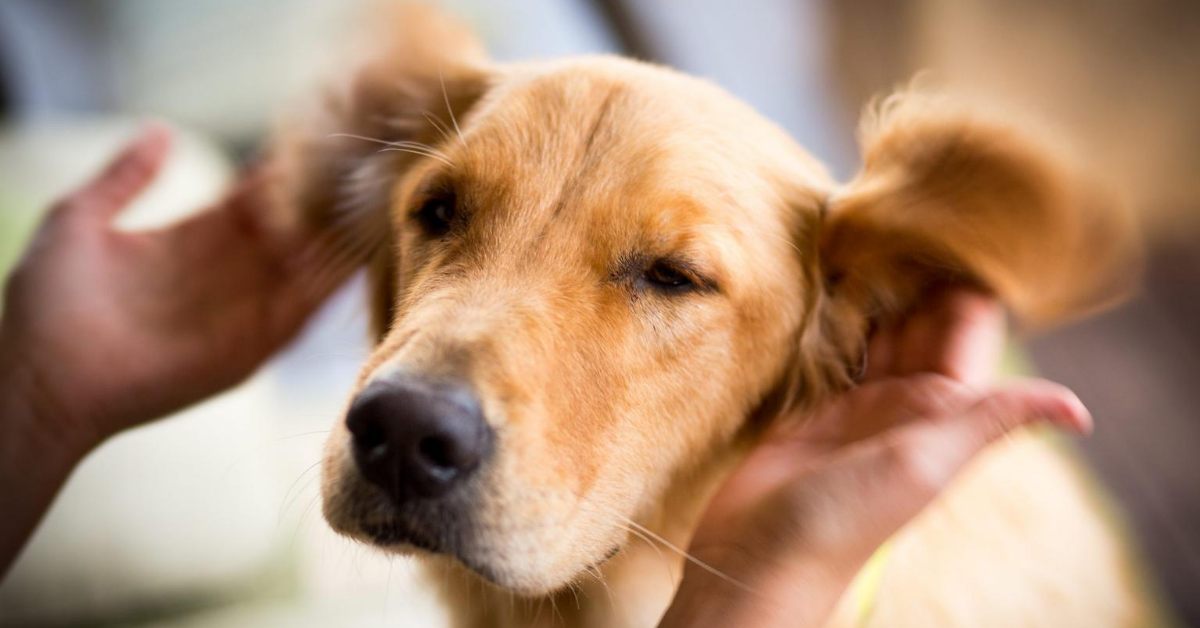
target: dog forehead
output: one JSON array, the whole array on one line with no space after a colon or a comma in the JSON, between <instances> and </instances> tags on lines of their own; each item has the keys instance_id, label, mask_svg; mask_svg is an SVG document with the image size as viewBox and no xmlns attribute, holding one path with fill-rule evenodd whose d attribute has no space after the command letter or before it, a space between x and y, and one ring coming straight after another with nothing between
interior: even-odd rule
<instances>
[{"instance_id":1,"label":"dog forehead","mask_svg":"<svg viewBox=\"0 0 1200 628\"><path fill-rule=\"evenodd\" d=\"M741 158L743 167L753 167L751 156L765 163L796 147L784 133L753 110L713 84L668 69L622 59L602 57L513 68L500 74L479 108L477 133L499 145L488 147L528 163L540 157L550 165L562 165L574 157L626 168L628 160L640 158L659 162L682 161L697 162L710 153L710 159ZM760 145L761 151L743 151L742 146Z\"/></svg>"},{"instance_id":2,"label":"dog forehead","mask_svg":"<svg viewBox=\"0 0 1200 628\"><path fill-rule=\"evenodd\" d=\"M454 159L479 186L505 198L523 197L545 207L568 195L616 200L633 195L646 200L681 199L666 206L678 206L680 214L703 219L706 207L721 206L721 214L736 213L738 206L720 201L734 199L756 208L779 193L778 184L828 179L821 164L810 158L783 131L712 83L656 66L606 56L562 62L514 66L498 73L489 91L464 124L465 140L452 147ZM628 203L632 210L661 203Z\"/></svg>"}]
</instances>

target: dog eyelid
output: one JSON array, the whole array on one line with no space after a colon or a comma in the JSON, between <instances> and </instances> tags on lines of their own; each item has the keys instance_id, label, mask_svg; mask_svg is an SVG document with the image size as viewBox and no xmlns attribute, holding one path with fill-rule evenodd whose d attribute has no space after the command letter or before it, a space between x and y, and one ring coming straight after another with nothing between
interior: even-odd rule
<instances>
[{"instance_id":1,"label":"dog eyelid","mask_svg":"<svg viewBox=\"0 0 1200 628\"><path fill-rule=\"evenodd\" d=\"M680 294L694 292L719 292L719 285L699 269L696 264L684 258L675 256L653 257L643 257L631 270L638 285L668 294Z\"/></svg>"}]
</instances>

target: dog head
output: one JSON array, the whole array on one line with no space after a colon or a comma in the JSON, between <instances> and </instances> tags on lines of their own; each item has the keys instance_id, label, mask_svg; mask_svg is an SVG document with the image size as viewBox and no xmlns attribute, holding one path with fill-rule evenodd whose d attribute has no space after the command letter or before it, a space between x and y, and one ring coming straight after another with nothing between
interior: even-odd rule
<instances>
[{"instance_id":1,"label":"dog head","mask_svg":"<svg viewBox=\"0 0 1200 628\"><path fill-rule=\"evenodd\" d=\"M1089 190L1047 153L1006 127L979 120L931 99L908 97L886 101L865 124L863 173L843 187L781 130L711 84L651 65L607 57L522 65L491 64L467 34L437 15L408 13L393 52L377 57L325 103L320 117L295 125L282 148L287 198L315 224L368 251L377 346L329 443L323 471L324 513L334 529L370 544L448 554L496 584L530 595L555 590L623 545L630 521L756 426L751 416L765 416L849 386L871 322L903 312L931 283L969 280L994 291L1029 320L1047 320L1096 304L1124 241L1109 213L1096 211Z\"/></svg>"}]
</instances>

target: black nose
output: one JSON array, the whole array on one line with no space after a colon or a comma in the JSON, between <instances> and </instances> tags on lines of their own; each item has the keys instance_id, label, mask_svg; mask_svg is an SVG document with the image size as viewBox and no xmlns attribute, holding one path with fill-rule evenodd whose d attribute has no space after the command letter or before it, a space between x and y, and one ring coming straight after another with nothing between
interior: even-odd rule
<instances>
[{"instance_id":1,"label":"black nose","mask_svg":"<svg viewBox=\"0 0 1200 628\"><path fill-rule=\"evenodd\" d=\"M460 384L430 381L409 377L376 380L367 386L352 403L347 416L347 426L352 435L355 459L365 479L386 490L399 504L414 498L435 498L444 495L471 475L491 451L492 431L484 419L478 400L469 388Z\"/></svg>"}]
</instances>

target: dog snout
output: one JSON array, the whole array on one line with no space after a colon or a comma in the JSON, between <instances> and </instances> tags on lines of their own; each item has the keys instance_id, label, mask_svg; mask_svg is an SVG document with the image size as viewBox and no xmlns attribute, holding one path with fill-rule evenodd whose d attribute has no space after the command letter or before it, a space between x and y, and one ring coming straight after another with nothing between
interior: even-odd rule
<instances>
[{"instance_id":1,"label":"dog snout","mask_svg":"<svg viewBox=\"0 0 1200 628\"><path fill-rule=\"evenodd\" d=\"M347 426L352 436L355 460L364 478L383 489L399 504L416 499L434 499L446 495L472 475L491 452L493 434L484 417L478 399L468 386L455 382L433 381L407 376L378 380L368 385L353 401L347 415Z\"/></svg>"}]
</instances>

